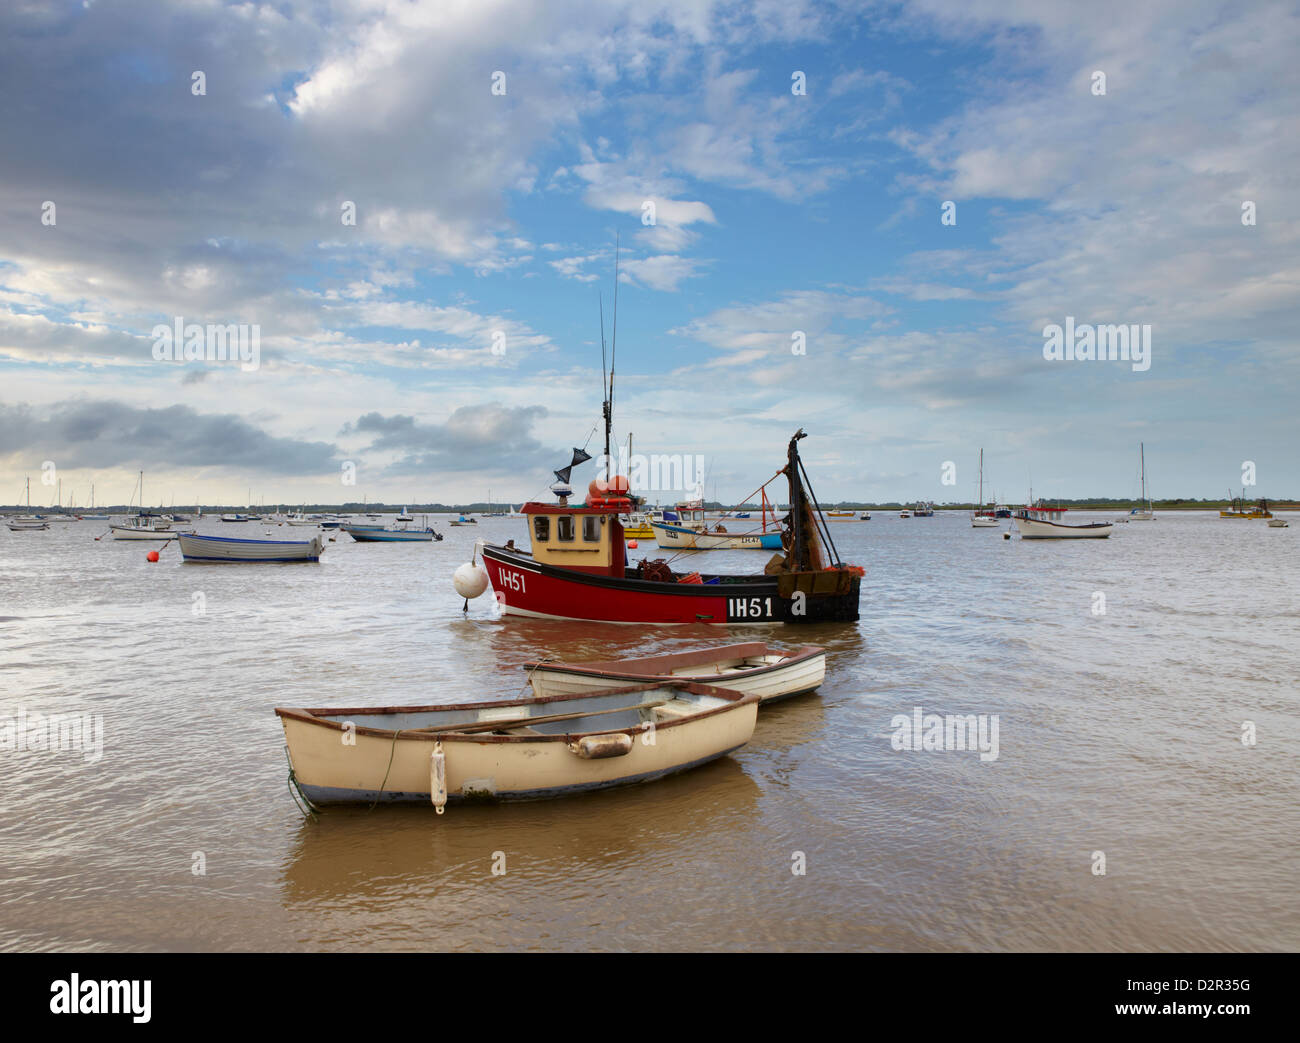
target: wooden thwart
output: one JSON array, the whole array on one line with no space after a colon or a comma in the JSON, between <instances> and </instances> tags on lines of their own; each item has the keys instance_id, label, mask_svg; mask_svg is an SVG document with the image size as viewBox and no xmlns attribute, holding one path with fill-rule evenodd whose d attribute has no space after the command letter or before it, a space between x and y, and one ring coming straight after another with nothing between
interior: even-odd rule
<instances>
[{"instance_id":1,"label":"wooden thwart","mask_svg":"<svg viewBox=\"0 0 1300 1043\"><path fill-rule=\"evenodd\" d=\"M416 729L405 729L406 733L474 733L487 731L506 730L531 725L536 723L553 722L624 712L655 708L673 700L664 699L632 706L607 708L603 710L585 711L482 722L469 725L442 725Z\"/></svg>"}]
</instances>

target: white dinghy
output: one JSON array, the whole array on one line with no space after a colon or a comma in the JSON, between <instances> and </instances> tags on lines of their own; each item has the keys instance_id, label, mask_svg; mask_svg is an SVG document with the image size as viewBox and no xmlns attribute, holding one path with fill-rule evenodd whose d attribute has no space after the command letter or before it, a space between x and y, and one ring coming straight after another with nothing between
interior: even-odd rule
<instances>
[{"instance_id":1,"label":"white dinghy","mask_svg":"<svg viewBox=\"0 0 1300 1043\"><path fill-rule=\"evenodd\" d=\"M644 683L660 680L679 680L708 685L717 685L746 694L757 694L763 704L814 691L825 679L826 649L808 644L789 653L760 642L752 642L700 649L646 658L576 663L538 661L524 664L534 691L540 696L554 697L579 694L618 684Z\"/></svg>"}]
</instances>

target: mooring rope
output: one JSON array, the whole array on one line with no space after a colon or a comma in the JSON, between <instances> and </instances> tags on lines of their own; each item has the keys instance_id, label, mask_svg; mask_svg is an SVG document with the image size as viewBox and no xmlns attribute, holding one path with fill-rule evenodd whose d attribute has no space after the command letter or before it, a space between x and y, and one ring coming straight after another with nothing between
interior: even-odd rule
<instances>
[{"instance_id":1,"label":"mooring rope","mask_svg":"<svg viewBox=\"0 0 1300 1043\"><path fill-rule=\"evenodd\" d=\"M369 806L368 810L372 812L379 802L379 796L383 791L386 785L394 758L396 743L402 729L399 729L394 732L392 743L390 747L390 757L384 777L374 802Z\"/></svg>"},{"instance_id":2,"label":"mooring rope","mask_svg":"<svg viewBox=\"0 0 1300 1043\"><path fill-rule=\"evenodd\" d=\"M287 745L284 748L289 767L287 780L289 791L295 802L306 817L310 817L313 821L317 821L319 809L311 801L302 790L295 774Z\"/></svg>"}]
</instances>

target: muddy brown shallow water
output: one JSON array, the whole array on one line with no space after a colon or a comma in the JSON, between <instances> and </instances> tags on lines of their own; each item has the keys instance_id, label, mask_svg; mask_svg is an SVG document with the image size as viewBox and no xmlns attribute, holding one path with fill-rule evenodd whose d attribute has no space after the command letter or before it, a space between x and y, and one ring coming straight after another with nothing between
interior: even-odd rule
<instances>
[{"instance_id":1,"label":"muddy brown shallow water","mask_svg":"<svg viewBox=\"0 0 1300 1043\"><path fill-rule=\"evenodd\" d=\"M1250 950L1300 947L1300 908L1294 888L1300 627L1300 533L1200 514L1164 515L1152 524L1119 525L1111 540L1061 544L1008 541L953 514L905 521L881 512L871 522L834 525L845 559L867 566L859 624L817 627L654 628L493 619L488 597L463 612L449 580L477 537L522 538L522 523L491 518L428 546L331 543L320 566L185 566L173 546L152 566L142 544L95 542L97 522L0 536L0 720L49 713L101 715L103 753L0 750L1 947L8 949L677 950ZM306 820L289 795L282 733L271 707L449 702L523 694L522 662L539 657L611 658L750 639L830 648L827 682L819 694L763 710L752 742L732 757L652 785L531 804L486 807L333 809ZM923 713L997 716L997 759L971 751L895 750L895 717ZM754 566L761 553L694 555L722 571ZM1254 724L1256 745L1242 744L1243 721Z\"/></svg>"}]
</instances>

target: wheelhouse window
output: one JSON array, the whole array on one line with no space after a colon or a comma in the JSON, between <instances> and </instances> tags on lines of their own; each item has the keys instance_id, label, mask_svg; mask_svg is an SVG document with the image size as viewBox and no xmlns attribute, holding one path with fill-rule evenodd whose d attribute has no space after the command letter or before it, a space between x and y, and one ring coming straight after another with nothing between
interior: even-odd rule
<instances>
[{"instance_id":1,"label":"wheelhouse window","mask_svg":"<svg viewBox=\"0 0 1300 1043\"><path fill-rule=\"evenodd\" d=\"M557 540L563 542L573 542L575 538L575 528L573 515L561 515L556 517L556 528Z\"/></svg>"},{"instance_id":2,"label":"wheelhouse window","mask_svg":"<svg viewBox=\"0 0 1300 1043\"><path fill-rule=\"evenodd\" d=\"M602 517L594 515L583 516L583 542L599 542L601 537Z\"/></svg>"},{"instance_id":3,"label":"wheelhouse window","mask_svg":"<svg viewBox=\"0 0 1300 1043\"><path fill-rule=\"evenodd\" d=\"M545 543L549 541L550 525L550 520L548 516L540 515L535 517L533 521L534 529L534 538L536 542Z\"/></svg>"}]
</instances>

